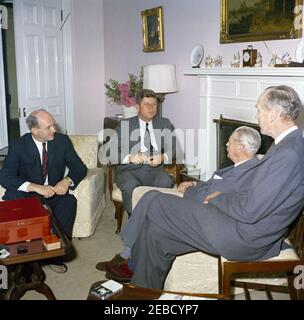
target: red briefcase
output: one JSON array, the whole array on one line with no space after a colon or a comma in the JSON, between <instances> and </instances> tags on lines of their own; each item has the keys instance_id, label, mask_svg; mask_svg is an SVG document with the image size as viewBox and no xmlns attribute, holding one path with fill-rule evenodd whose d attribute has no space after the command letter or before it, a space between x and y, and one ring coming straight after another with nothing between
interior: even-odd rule
<instances>
[{"instance_id":1,"label":"red briefcase","mask_svg":"<svg viewBox=\"0 0 304 320\"><path fill-rule=\"evenodd\" d=\"M0 201L0 243L6 244L42 238L42 237L50 234L50 217L47 211L37 198L26 198L14 200Z\"/></svg>"}]
</instances>

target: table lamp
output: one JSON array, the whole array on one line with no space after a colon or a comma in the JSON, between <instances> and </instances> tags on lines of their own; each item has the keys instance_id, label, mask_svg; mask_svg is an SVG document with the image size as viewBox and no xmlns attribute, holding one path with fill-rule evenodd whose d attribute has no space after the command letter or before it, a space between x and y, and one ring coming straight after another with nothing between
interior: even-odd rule
<instances>
[{"instance_id":1,"label":"table lamp","mask_svg":"<svg viewBox=\"0 0 304 320\"><path fill-rule=\"evenodd\" d=\"M152 90L157 93L158 103L158 108L157 115L162 116L162 104L165 99L165 94L170 93L177 92L177 85L176 78L175 65L169 64L160 64L158 65L147 65L143 67L143 88Z\"/></svg>"}]
</instances>

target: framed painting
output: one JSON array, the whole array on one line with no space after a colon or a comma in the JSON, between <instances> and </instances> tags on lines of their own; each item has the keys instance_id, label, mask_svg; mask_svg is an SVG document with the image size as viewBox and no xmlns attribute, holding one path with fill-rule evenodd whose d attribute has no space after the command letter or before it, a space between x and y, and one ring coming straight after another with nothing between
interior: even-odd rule
<instances>
[{"instance_id":1,"label":"framed painting","mask_svg":"<svg viewBox=\"0 0 304 320\"><path fill-rule=\"evenodd\" d=\"M164 51L164 42L163 19L163 10L161 6L159 7L147 10L141 12L142 17L143 31L143 51L146 52Z\"/></svg>"},{"instance_id":2,"label":"framed painting","mask_svg":"<svg viewBox=\"0 0 304 320\"><path fill-rule=\"evenodd\" d=\"M301 37L302 31L302 12L303 0L221 0L221 20L220 43L226 43L269 40L282 39L289 39Z\"/></svg>"}]
</instances>

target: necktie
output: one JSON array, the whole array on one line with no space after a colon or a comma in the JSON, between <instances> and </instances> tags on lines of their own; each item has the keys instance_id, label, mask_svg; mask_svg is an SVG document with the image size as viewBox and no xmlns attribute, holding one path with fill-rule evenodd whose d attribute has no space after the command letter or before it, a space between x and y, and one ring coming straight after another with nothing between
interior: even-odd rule
<instances>
[{"instance_id":1,"label":"necktie","mask_svg":"<svg viewBox=\"0 0 304 320\"><path fill-rule=\"evenodd\" d=\"M149 152L149 154L150 158L153 154L153 147L151 143L151 139L150 132L148 127L149 123L146 123L146 127L144 139L144 143Z\"/></svg>"},{"instance_id":2,"label":"necktie","mask_svg":"<svg viewBox=\"0 0 304 320\"><path fill-rule=\"evenodd\" d=\"M45 181L47 176L47 170L48 154L46 148L46 143L42 143L43 148L42 153L42 171L43 181Z\"/></svg>"}]
</instances>

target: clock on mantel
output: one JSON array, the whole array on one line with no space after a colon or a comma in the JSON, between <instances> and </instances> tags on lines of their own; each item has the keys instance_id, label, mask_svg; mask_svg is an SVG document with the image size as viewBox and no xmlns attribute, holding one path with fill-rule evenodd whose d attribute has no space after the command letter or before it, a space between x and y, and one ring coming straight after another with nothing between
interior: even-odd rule
<instances>
[{"instance_id":1,"label":"clock on mantel","mask_svg":"<svg viewBox=\"0 0 304 320\"><path fill-rule=\"evenodd\" d=\"M256 63L257 55L257 51L255 48L254 50L252 45L248 45L247 49L243 50L243 67L254 67Z\"/></svg>"}]
</instances>

